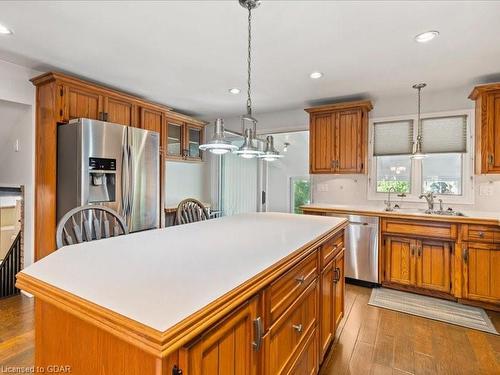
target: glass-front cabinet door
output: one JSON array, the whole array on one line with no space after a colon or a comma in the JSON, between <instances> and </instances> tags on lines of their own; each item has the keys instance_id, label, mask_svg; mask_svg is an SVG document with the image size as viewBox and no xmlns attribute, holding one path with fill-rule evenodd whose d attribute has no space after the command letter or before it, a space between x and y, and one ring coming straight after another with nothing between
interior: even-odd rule
<instances>
[{"instance_id":1,"label":"glass-front cabinet door","mask_svg":"<svg viewBox=\"0 0 500 375\"><path fill-rule=\"evenodd\" d=\"M183 146L182 148L183 140L183 125L180 123L175 123L169 121L167 125L167 155L170 157L174 157L183 158Z\"/></svg>"},{"instance_id":2,"label":"glass-front cabinet door","mask_svg":"<svg viewBox=\"0 0 500 375\"><path fill-rule=\"evenodd\" d=\"M187 138L186 136L187 144L186 156L191 159L201 159L202 156L199 147L202 142L202 129L197 127L193 127L188 125L186 128Z\"/></svg>"}]
</instances>

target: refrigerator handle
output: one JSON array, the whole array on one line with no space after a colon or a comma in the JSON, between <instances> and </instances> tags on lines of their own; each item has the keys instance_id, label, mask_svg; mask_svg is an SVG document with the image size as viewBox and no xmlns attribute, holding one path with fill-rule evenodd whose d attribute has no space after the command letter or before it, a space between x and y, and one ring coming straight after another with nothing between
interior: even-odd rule
<instances>
[{"instance_id":1,"label":"refrigerator handle","mask_svg":"<svg viewBox=\"0 0 500 375\"><path fill-rule=\"evenodd\" d=\"M122 212L121 214L127 223L128 200L127 188L128 176L128 159L127 146L122 144L122 149L121 172L121 200ZM127 173L127 176L124 174Z\"/></svg>"},{"instance_id":2,"label":"refrigerator handle","mask_svg":"<svg viewBox=\"0 0 500 375\"><path fill-rule=\"evenodd\" d=\"M131 215L133 207L134 191L134 178L135 178L134 174L132 149L129 145L128 147L128 176L129 180L128 193L128 202L129 215Z\"/></svg>"}]
</instances>

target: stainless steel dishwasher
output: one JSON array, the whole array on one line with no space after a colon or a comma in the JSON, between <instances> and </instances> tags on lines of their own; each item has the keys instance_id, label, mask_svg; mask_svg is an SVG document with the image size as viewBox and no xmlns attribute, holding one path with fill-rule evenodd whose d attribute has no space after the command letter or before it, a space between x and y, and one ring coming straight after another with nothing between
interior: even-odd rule
<instances>
[{"instance_id":1,"label":"stainless steel dishwasher","mask_svg":"<svg viewBox=\"0 0 500 375\"><path fill-rule=\"evenodd\" d=\"M342 217L348 219L349 223L345 233L345 276L348 278L370 283L379 283L378 270L378 247L379 217L352 215L332 214L328 216Z\"/></svg>"}]
</instances>

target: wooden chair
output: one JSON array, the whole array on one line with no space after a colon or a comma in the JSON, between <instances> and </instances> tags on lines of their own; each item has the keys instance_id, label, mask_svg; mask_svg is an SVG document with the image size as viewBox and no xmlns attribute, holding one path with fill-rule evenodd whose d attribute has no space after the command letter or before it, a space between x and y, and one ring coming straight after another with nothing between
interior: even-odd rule
<instances>
[{"instance_id":1,"label":"wooden chair","mask_svg":"<svg viewBox=\"0 0 500 375\"><path fill-rule=\"evenodd\" d=\"M93 205L87 205L85 206L77 207L67 212L61 219L58 224L56 234L56 244L58 249L66 245L72 245L72 244L92 241L119 235L128 234L128 228L124 220L113 210L105 206Z\"/></svg>"},{"instance_id":2,"label":"wooden chair","mask_svg":"<svg viewBox=\"0 0 500 375\"><path fill-rule=\"evenodd\" d=\"M176 224L183 224L195 222L209 219L209 214L207 210L202 203L195 199L190 198L184 200L180 202L177 208L176 215Z\"/></svg>"}]
</instances>

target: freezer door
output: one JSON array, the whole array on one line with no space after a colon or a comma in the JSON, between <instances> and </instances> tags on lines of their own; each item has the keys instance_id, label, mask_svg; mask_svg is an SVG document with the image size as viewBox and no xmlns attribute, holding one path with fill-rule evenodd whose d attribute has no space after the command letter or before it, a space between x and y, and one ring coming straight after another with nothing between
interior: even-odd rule
<instances>
[{"instance_id":1,"label":"freezer door","mask_svg":"<svg viewBox=\"0 0 500 375\"><path fill-rule=\"evenodd\" d=\"M129 229L131 232L155 228L159 228L159 133L130 127L128 130L128 151L129 165L128 176L129 180L128 187L128 214L126 218Z\"/></svg>"},{"instance_id":2,"label":"freezer door","mask_svg":"<svg viewBox=\"0 0 500 375\"><path fill-rule=\"evenodd\" d=\"M79 178L81 182L79 191L81 195L77 205L94 204L99 204L107 206L116 211L123 217L125 217L125 208L126 204L124 192L126 189L126 181L123 176L126 169L127 127L125 126L95 120L85 119L81 119L78 124L70 124L62 126L79 126L81 136L81 159L80 161L81 169ZM101 180L97 179L93 182L95 172L99 178L100 173L99 166L96 167L95 163L96 159L103 159L115 162L114 166L115 170L110 171L105 180ZM98 199L99 195L99 189L104 187L106 182L114 186L114 193L111 197L106 194L102 193L102 200Z\"/></svg>"}]
</instances>

